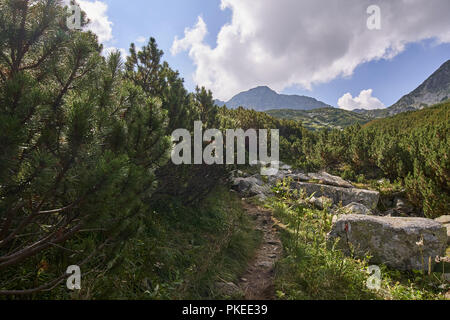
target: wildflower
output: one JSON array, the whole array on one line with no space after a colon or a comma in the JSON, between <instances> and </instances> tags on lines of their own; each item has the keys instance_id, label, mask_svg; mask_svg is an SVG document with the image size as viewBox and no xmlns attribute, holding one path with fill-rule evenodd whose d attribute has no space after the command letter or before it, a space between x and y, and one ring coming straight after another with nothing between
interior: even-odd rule
<instances>
[{"instance_id":1,"label":"wildflower","mask_svg":"<svg viewBox=\"0 0 450 320\"><path fill-rule=\"evenodd\" d=\"M419 247L423 247L424 245L424 241L423 236L419 242L416 242L416 245Z\"/></svg>"}]
</instances>

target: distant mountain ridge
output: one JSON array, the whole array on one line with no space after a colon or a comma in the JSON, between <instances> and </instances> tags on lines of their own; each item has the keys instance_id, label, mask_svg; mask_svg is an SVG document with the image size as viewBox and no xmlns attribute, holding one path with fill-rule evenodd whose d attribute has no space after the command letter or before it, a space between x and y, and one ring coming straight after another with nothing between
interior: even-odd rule
<instances>
[{"instance_id":1,"label":"distant mountain ridge","mask_svg":"<svg viewBox=\"0 0 450 320\"><path fill-rule=\"evenodd\" d=\"M331 106L314 98L305 96L279 94L273 90L266 86L260 86L244 92L239 93L227 102L216 100L215 103L220 106L226 105L229 108L237 108L241 106L248 109L253 109L257 111L264 111L278 109L309 110L332 107Z\"/></svg>"},{"instance_id":2,"label":"distant mountain ridge","mask_svg":"<svg viewBox=\"0 0 450 320\"><path fill-rule=\"evenodd\" d=\"M357 120L356 122L363 123L369 118L380 118L392 116L403 112L419 110L445 101L450 99L450 59L444 63L427 79L418 87L408 94L404 96L397 102L389 108L373 110L357 109L350 113L337 112L337 109L325 103L311 97L304 96L279 94L273 90L266 86L260 86L247 91L239 93L227 102L216 100L216 104L220 106L225 105L230 108L242 107L259 111L270 111L270 113L282 118L287 118L291 117L303 120L311 121L317 116L322 117L320 123L313 123L314 126L322 124L322 120L333 120L323 122L336 126L347 125L347 121ZM311 114L291 113L286 109L308 111L312 110L323 109L319 114ZM281 113L277 113L276 110L281 110ZM364 116L361 118L355 114ZM339 121L335 120L340 117Z\"/></svg>"}]
</instances>

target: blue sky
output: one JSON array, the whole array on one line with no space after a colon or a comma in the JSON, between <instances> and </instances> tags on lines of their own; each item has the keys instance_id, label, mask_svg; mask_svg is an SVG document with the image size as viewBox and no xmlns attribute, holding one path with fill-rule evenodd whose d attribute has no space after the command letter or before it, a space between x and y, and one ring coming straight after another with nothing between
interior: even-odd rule
<instances>
[{"instance_id":1,"label":"blue sky","mask_svg":"<svg viewBox=\"0 0 450 320\"><path fill-rule=\"evenodd\" d=\"M389 38L391 44L395 45L399 43L406 45L391 57L386 58L386 54L377 57L372 54L359 57L355 49L348 61L355 61L355 57L361 60L350 75L337 74L328 79L326 74L327 66L322 62L317 62L317 69L313 64L309 70L309 62L301 68L302 60L311 59L311 52L306 51L304 57L296 56L291 66L286 62L279 67L285 68L283 73L272 76L275 72L260 73L257 69L254 74L238 74L243 65L234 67L232 62L243 58L242 51L234 50L232 40L225 44L217 42L217 37L223 26L235 24L243 28L243 22L232 22L232 13L240 14L250 21L259 17L247 12L245 7L232 0L224 0L230 4L222 11L220 0L167 0L163 1L151 0L104 0L107 18L112 24L112 38L104 42L105 47L128 49L130 42L140 43L136 41L141 37L155 37L160 48L165 52L164 60L168 61L172 68L178 70L184 79L188 89L192 91L196 84L211 84L211 89L219 95L224 83L214 77L224 69L233 85L218 98L229 98L240 91L245 91L256 85L267 85L282 93L309 95L334 106L338 106L338 99L348 92L355 98L364 90L372 89L372 95L378 99L386 106L392 105L403 95L416 88L443 63L450 58L450 46L449 41L439 44L429 34L438 33L441 26L431 29L427 36L414 38L402 30L394 32L402 35L395 39ZM249 40L248 47L258 43L256 47L268 52L275 48L264 48L264 35L270 33L272 29L261 30L261 35L256 38L259 31L256 22L254 28L255 40ZM175 38L184 39L186 27L199 37L192 41L185 41L175 55L171 53ZM285 34L287 38L296 36L295 22L288 25L292 34L286 35L285 29L275 30L276 41ZM290 18L282 16L286 12L280 9L267 8L268 13L272 11L280 16L276 29ZM308 39L304 32L299 28L298 32L303 44L310 42L323 48L326 44ZM207 77L203 78L201 73L208 73L212 63L225 66ZM307 84L310 88L306 90L304 80L310 74L320 81ZM259 66L257 58L252 57L247 63ZM340 46L340 42L330 44L330 51ZM293 50L300 50L293 44L295 37L286 42L293 46ZM285 71L295 69L296 77ZM331 36L346 38L345 30L342 35L338 34ZM219 58L209 61L208 54ZM288 6L294 3L289 0L283 0ZM262 20L265 8L259 10ZM349 40L348 48L357 41ZM319 68L326 71L313 74ZM325 38L331 31L323 31ZM383 34L383 43L389 37ZM275 21L269 23L277 23L277 18L269 17ZM436 12L423 13L431 16ZM367 17L361 15L361 21ZM289 57L291 53L282 53ZM337 59L336 55L329 59ZM410 30L417 26L411 25ZM397 9L389 8L392 12ZM94 0L81 0L87 2ZM311 7L312 12L316 9Z\"/></svg>"},{"instance_id":2,"label":"blue sky","mask_svg":"<svg viewBox=\"0 0 450 320\"><path fill-rule=\"evenodd\" d=\"M198 16L202 16L209 25L210 32L206 39L211 45L215 44L217 34L222 26L230 20L231 15L229 10L223 11L220 8L220 0L166 0L162 1L154 0L131 0L126 2L122 0L106 0L104 1L108 6L108 16L113 23L113 32L114 40L106 43L119 48L128 49L131 42L135 42L140 37L153 37L157 40L158 46L165 52L164 59L170 64L173 69L179 70L186 82L186 86L192 91L195 87L195 83L193 82L192 75L195 69L193 63L186 54L174 56L171 55L170 49L174 40L175 36L182 36L186 27L193 25L196 21Z\"/></svg>"}]
</instances>

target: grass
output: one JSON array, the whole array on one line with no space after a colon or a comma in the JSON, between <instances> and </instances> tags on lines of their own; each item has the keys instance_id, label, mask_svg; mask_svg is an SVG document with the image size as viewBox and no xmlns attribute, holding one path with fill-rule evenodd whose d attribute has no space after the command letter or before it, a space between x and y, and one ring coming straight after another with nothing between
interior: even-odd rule
<instances>
[{"instance_id":1,"label":"grass","mask_svg":"<svg viewBox=\"0 0 450 320\"><path fill-rule=\"evenodd\" d=\"M333 217L327 208L323 210L317 210L306 205L307 201L303 195L289 191L286 185L281 184L274 189L278 196L269 200L266 205L273 210L275 218L280 221L280 233L284 248L284 257L278 263L276 267L276 287L278 299L295 300L404 300L445 299L445 294L450 288L441 278L442 274L438 272L426 275L419 271L405 272L390 269L385 266L380 266L382 273L381 290L371 290L366 286L369 277L368 270L370 257L360 260L345 256L331 244L327 244L326 236L331 230Z\"/></svg>"},{"instance_id":2,"label":"grass","mask_svg":"<svg viewBox=\"0 0 450 320\"><path fill-rule=\"evenodd\" d=\"M240 198L223 187L218 187L204 201L193 207L185 207L173 200L163 204L145 217L141 217L139 233L127 242L123 249L117 254L117 258L106 267L96 270L93 264L88 272L85 266L82 270L82 290L71 294L63 283L52 291L22 298L29 299L133 299L141 300L179 299L222 299L229 298L216 289L216 282L235 282L245 270L261 241L261 233L255 230L250 219L242 208Z\"/></svg>"},{"instance_id":3,"label":"grass","mask_svg":"<svg viewBox=\"0 0 450 320\"><path fill-rule=\"evenodd\" d=\"M171 204L160 212L153 212L157 222L155 227L155 221L149 221L149 229L145 236L130 243L125 265L122 269L122 281L115 284L114 293L115 298L140 299L215 299L226 298L216 289L215 282L233 282L242 274L253 255L261 240L261 234L254 230L250 220L241 207L240 199L222 186L216 190L201 204L194 208L186 208ZM118 278L115 272L112 276ZM159 243L154 243L157 238Z\"/></svg>"}]
</instances>

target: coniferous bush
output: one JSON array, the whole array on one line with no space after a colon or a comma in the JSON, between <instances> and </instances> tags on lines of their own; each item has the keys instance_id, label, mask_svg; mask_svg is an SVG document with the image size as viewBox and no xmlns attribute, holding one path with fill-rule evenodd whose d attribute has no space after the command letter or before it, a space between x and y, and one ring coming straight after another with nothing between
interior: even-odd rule
<instances>
[{"instance_id":1,"label":"coniferous bush","mask_svg":"<svg viewBox=\"0 0 450 320\"><path fill-rule=\"evenodd\" d=\"M96 36L92 33L68 29L65 24L67 12L58 1L50 0L29 1L1 0L0 5L0 205L0 293L13 294L29 293L53 287L64 279L67 266L75 264L82 267L88 263L104 261L125 240L136 230L136 217L148 209L148 201L156 187L155 169L167 162L170 139L166 136L167 116L158 99L144 94L143 90L125 78L120 55L116 52L103 59ZM6 280L18 270L24 270L21 278L12 282ZM50 275L41 280L39 269L44 265Z\"/></svg>"}]
</instances>

